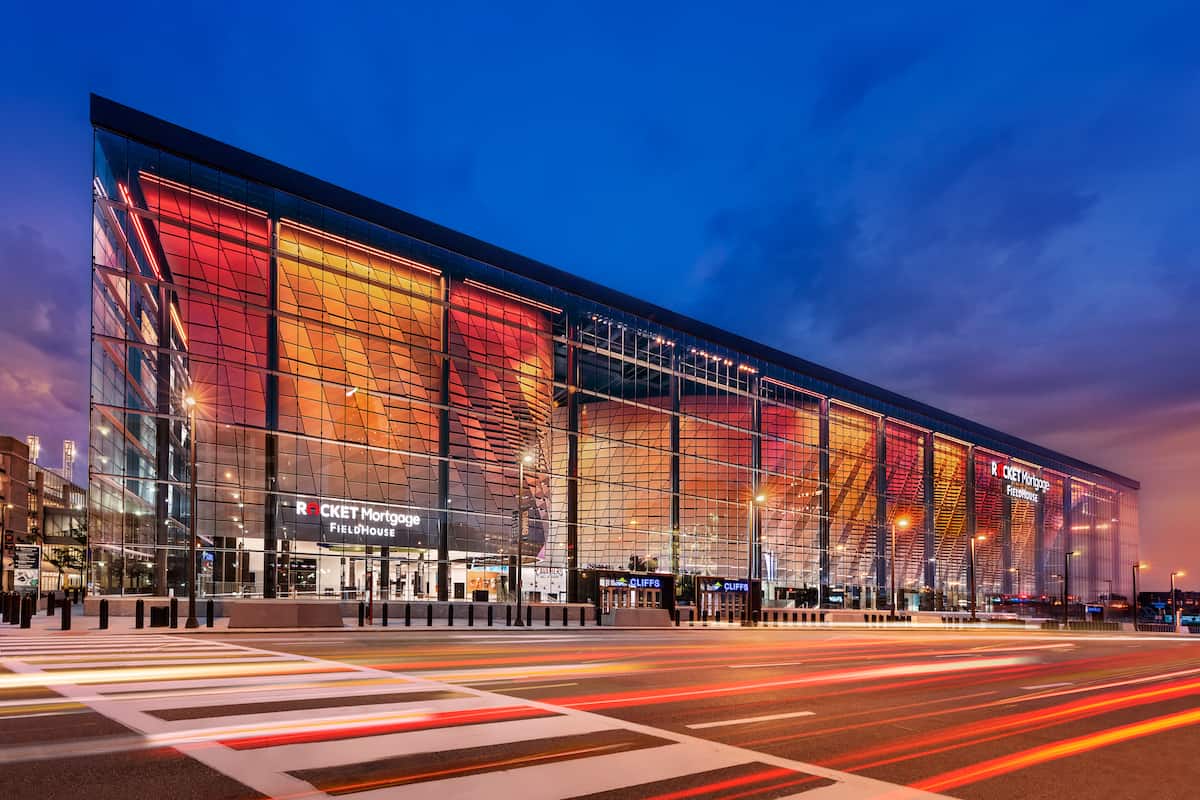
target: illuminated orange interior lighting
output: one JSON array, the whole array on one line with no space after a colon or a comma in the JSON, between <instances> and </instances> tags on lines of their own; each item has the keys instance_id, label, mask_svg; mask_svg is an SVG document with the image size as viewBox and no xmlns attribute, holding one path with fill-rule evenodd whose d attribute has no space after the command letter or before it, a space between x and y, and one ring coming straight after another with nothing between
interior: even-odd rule
<instances>
[{"instance_id":1,"label":"illuminated orange interior lighting","mask_svg":"<svg viewBox=\"0 0 1200 800\"><path fill-rule=\"evenodd\" d=\"M127 206L144 253L156 277L161 281L162 274L156 259L151 248L138 212L135 207L128 189L124 184L117 183L124 202Z\"/></svg>"},{"instance_id":2,"label":"illuminated orange interior lighting","mask_svg":"<svg viewBox=\"0 0 1200 800\"><path fill-rule=\"evenodd\" d=\"M175 304L171 303L169 308L171 319L185 346L188 347L189 341Z\"/></svg>"},{"instance_id":3,"label":"illuminated orange interior lighting","mask_svg":"<svg viewBox=\"0 0 1200 800\"><path fill-rule=\"evenodd\" d=\"M771 384L812 397L815 399L820 399L821 395L810 390L802 388L793 384L785 382L769 376L765 376L760 379L760 383Z\"/></svg>"},{"instance_id":4,"label":"illuminated orange interior lighting","mask_svg":"<svg viewBox=\"0 0 1200 800\"><path fill-rule=\"evenodd\" d=\"M138 175L140 180L158 184L188 195L202 198L264 219L268 216L266 212L256 208L163 177L142 171L139 171Z\"/></svg>"},{"instance_id":5,"label":"illuminated orange interior lighting","mask_svg":"<svg viewBox=\"0 0 1200 800\"><path fill-rule=\"evenodd\" d=\"M410 268L437 276L442 274L440 270L398 255L321 230L287 218L281 218L278 224L288 226L320 238L335 242L351 249L367 253L394 262L400 263Z\"/></svg>"},{"instance_id":6,"label":"illuminated orange interior lighting","mask_svg":"<svg viewBox=\"0 0 1200 800\"><path fill-rule=\"evenodd\" d=\"M532 306L551 313L562 314L562 309L527 298L517 294L482 283L473 279L468 278L463 281L463 284L476 288L528 305Z\"/></svg>"}]
</instances>

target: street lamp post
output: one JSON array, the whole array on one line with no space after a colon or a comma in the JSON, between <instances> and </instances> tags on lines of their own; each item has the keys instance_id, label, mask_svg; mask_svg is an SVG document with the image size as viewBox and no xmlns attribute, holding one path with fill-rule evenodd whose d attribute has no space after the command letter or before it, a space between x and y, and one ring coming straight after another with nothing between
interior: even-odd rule
<instances>
[{"instance_id":1,"label":"street lamp post","mask_svg":"<svg viewBox=\"0 0 1200 800\"><path fill-rule=\"evenodd\" d=\"M196 442L196 398L190 394L183 399L188 410L189 425L188 432L190 450L189 463L190 492L188 578L187 582L188 596L188 614L185 627L191 629L199 627L196 611L197 547L196 523L197 507Z\"/></svg>"},{"instance_id":2,"label":"street lamp post","mask_svg":"<svg viewBox=\"0 0 1200 800\"><path fill-rule=\"evenodd\" d=\"M755 537L755 505L765 502L766 496L762 493L756 493L751 498L748 504L748 568L747 579L753 579L759 576L759 571L761 560L761 542Z\"/></svg>"},{"instance_id":3,"label":"street lamp post","mask_svg":"<svg viewBox=\"0 0 1200 800\"><path fill-rule=\"evenodd\" d=\"M1140 562L1134 562L1131 564L1132 578L1132 611L1134 627L1136 633L1138 618L1138 575L1139 571L1148 567L1147 564Z\"/></svg>"},{"instance_id":4,"label":"street lamp post","mask_svg":"<svg viewBox=\"0 0 1200 800\"><path fill-rule=\"evenodd\" d=\"M910 517L903 516L893 520L891 532L891 548L890 571L890 579L892 592L892 602L889 616L894 618L897 611L899 594L896 579L896 557L897 553L896 542L896 528L907 529L910 523Z\"/></svg>"},{"instance_id":5,"label":"street lamp post","mask_svg":"<svg viewBox=\"0 0 1200 800\"><path fill-rule=\"evenodd\" d=\"M1063 583L1062 595L1063 609L1063 627L1066 628L1069 623L1069 574L1070 558L1080 554L1078 550L1072 551L1064 552L1064 560Z\"/></svg>"},{"instance_id":6,"label":"street lamp post","mask_svg":"<svg viewBox=\"0 0 1200 800\"><path fill-rule=\"evenodd\" d=\"M970 608L971 621L977 621L976 578L976 541L981 542L986 541L987 536L981 534L970 538L969 580Z\"/></svg>"},{"instance_id":7,"label":"street lamp post","mask_svg":"<svg viewBox=\"0 0 1200 800\"><path fill-rule=\"evenodd\" d=\"M1186 574L1182 571L1172 571L1170 574L1170 598L1172 613L1174 632L1178 633L1180 630L1180 617L1179 608L1180 604L1176 600L1176 595L1175 578Z\"/></svg>"},{"instance_id":8,"label":"street lamp post","mask_svg":"<svg viewBox=\"0 0 1200 800\"><path fill-rule=\"evenodd\" d=\"M526 453L518 461L519 472L517 529L518 549L516 584L517 601L516 612L516 626L525 627L522 610L523 581L522 580L525 507L524 502L525 492L524 473L525 465L533 462L533 455Z\"/></svg>"},{"instance_id":9,"label":"street lamp post","mask_svg":"<svg viewBox=\"0 0 1200 800\"><path fill-rule=\"evenodd\" d=\"M1020 568L1015 566L1009 568L1008 571L1014 575L1014 587L1013 594L1020 595Z\"/></svg>"},{"instance_id":10,"label":"street lamp post","mask_svg":"<svg viewBox=\"0 0 1200 800\"><path fill-rule=\"evenodd\" d=\"M0 508L0 558L2 558L4 550L4 536L7 530L7 512L15 506L10 502L5 502ZM0 573L0 588L3 588L3 573Z\"/></svg>"}]
</instances>

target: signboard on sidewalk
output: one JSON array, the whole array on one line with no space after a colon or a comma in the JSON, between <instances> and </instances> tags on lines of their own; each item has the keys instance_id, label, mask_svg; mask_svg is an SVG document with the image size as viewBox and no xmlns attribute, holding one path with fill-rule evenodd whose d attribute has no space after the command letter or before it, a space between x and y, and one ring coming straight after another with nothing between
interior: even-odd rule
<instances>
[{"instance_id":1,"label":"signboard on sidewalk","mask_svg":"<svg viewBox=\"0 0 1200 800\"><path fill-rule=\"evenodd\" d=\"M41 565L41 549L40 545L18 544L14 546L13 564L14 574L14 586L18 592L37 593L39 588Z\"/></svg>"}]
</instances>

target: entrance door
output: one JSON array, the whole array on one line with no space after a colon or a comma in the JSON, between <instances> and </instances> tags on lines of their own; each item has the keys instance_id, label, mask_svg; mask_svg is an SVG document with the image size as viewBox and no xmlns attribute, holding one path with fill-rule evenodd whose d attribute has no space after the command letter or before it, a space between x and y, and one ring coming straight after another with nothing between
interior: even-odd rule
<instances>
[{"instance_id":1,"label":"entrance door","mask_svg":"<svg viewBox=\"0 0 1200 800\"><path fill-rule=\"evenodd\" d=\"M701 591L701 613L716 621L741 621L747 612L747 594L743 592Z\"/></svg>"}]
</instances>

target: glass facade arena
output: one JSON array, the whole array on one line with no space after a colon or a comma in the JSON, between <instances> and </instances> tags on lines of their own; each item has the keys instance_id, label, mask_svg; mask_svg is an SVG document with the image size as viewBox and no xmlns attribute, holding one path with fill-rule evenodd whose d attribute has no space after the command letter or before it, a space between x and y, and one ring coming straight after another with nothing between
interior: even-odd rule
<instances>
[{"instance_id":1,"label":"glass facade arena","mask_svg":"<svg viewBox=\"0 0 1200 800\"><path fill-rule=\"evenodd\" d=\"M1070 594L1090 600L1110 591L1127 594L1138 547L1137 483L511 254L100 98L93 98L94 137L90 485L91 580L101 593L182 593L191 524L200 540L200 594L269 596L422 598L509 597L517 567L532 599L581 600L580 577L592 569L673 574L684 593L698 575L761 580L764 604L874 605L889 596L892 565L907 607L960 607L967 595L969 540L975 535L979 595L1060 595L1064 559L1070 560ZM185 396L196 398L192 423Z\"/></svg>"}]
</instances>

